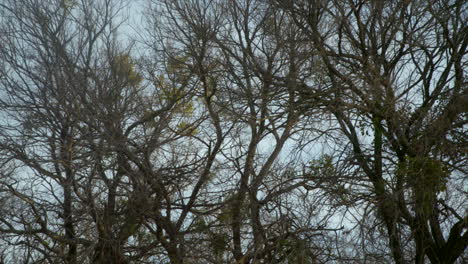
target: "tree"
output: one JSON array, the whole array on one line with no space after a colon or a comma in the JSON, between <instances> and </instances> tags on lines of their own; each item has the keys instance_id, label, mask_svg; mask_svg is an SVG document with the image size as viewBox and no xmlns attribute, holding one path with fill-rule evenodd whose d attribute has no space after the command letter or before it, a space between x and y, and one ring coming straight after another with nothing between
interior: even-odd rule
<instances>
[{"instance_id":1,"label":"tree","mask_svg":"<svg viewBox=\"0 0 468 264\"><path fill-rule=\"evenodd\" d=\"M153 43L162 43L166 40L171 40L170 45L164 46L163 53L171 60L185 59L181 63L185 65L199 84L199 91L215 126L215 135L225 131L221 154L218 161L228 167L222 169L225 176L218 176L228 184L228 189L211 184L213 189L219 188L218 198L223 202L214 212L219 215L214 219L208 215L197 216L197 225L207 230L203 235L214 244L213 248L217 253L213 263L219 263L225 254L239 263L247 263L259 261L273 262L276 258L283 259L291 252L288 244L283 253L278 253L278 241L290 241L306 232L320 232L320 228L285 226L281 223L290 217L282 211L286 205L277 197L290 195L292 200L299 194L292 192L307 183L300 175L288 174L287 160L279 161L279 156L287 141L291 141L292 136L304 130L304 124L298 124L303 110L297 105L298 95L294 83L288 81L298 74L293 68L305 63L296 57L293 45L296 37L293 30L286 36L280 36L291 24L282 20L281 14L258 1L248 1L235 3L204 1L156 1L153 22L159 33ZM283 77L282 83L275 83L274 74ZM266 142L275 142L271 149L265 149ZM275 227L277 233L269 234L266 229ZM267 41L271 42L271 46L256 46ZM284 60L284 64L277 64L275 60ZM272 216L268 221L264 216L268 214Z\"/></svg>"},{"instance_id":2,"label":"tree","mask_svg":"<svg viewBox=\"0 0 468 264\"><path fill-rule=\"evenodd\" d=\"M465 182L466 158L458 140L464 137L467 90L465 86L467 34L465 17L466 6L460 1L343 1L299 1L295 3L277 1L280 7L288 11L309 41L313 42L327 72L330 84L339 90L328 99L328 108L348 140L354 161L362 174L366 175L371 197L368 201L376 206L379 218L385 226L393 259L397 263L405 263L412 259L417 263L424 263L427 257L431 263L452 263L463 254L468 242L467 219L460 207L467 200L459 198L463 191L453 186ZM414 250L403 245L405 236L413 241ZM350 179L350 186L357 183L354 179Z\"/></svg>"},{"instance_id":3,"label":"tree","mask_svg":"<svg viewBox=\"0 0 468 264\"><path fill-rule=\"evenodd\" d=\"M154 193L143 179L149 174L154 177L153 168L146 166L146 158L164 145L179 138L170 126L174 109L180 98L165 98L157 102L144 99L160 94L160 86L146 87L128 50L119 47L115 33L117 29L118 15L125 3L105 1L74 3L59 1L10 1L2 4L5 20L2 25L6 32L2 37L2 90L1 111L6 117L1 134L2 163L8 168L2 178L2 194L11 206L1 218L1 230L6 236L6 242L17 249L6 252L12 257L24 251L23 262L60 262L73 263L86 259L94 263L127 263L133 258L144 260L148 251L159 245L147 240L135 238L137 231L144 228L142 211L148 209ZM158 118L159 124L149 127L145 125Z\"/></svg>"},{"instance_id":4,"label":"tree","mask_svg":"<svg viewBox=\"0 0 468 264\"><path fill-rule=\"evenodd\" d=\"M129 1L7 0L0 4L0 262L49 263L363 263L462 263L468 239L464 184L466 180L466 80L466 6L460 1L266 1L154 0L142 12ZM125 11L145 19L142 28L134 31Z\"/></svg>"}]
</instances>

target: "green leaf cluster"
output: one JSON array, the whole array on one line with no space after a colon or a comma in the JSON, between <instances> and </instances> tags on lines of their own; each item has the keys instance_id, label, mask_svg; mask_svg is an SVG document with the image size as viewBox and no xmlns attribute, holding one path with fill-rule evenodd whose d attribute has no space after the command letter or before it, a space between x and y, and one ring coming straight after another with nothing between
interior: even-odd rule
<instances>
[{"instance_id":1,"label":"green leaf cluster","mask_svg":"<svg viewBox=\"0 0 468 264\"><path fill-rule=\"evenodd\" d=\"M308 244L306 240L295 238L288 238L280 240L278 244L279 248L278 253L281 255L286 256L287 263L294 264L307 264L312 263L312 254L308 248Z\"/></svg>"},{"instance_id":2,"label":"green leaf cluster","mask_svg":"<svg viewBox=\"0 0 468 264\"><path fill-rule=\"evenodd\" d=\"M177 126L177 134L182 135L189 136L193 136L199 133L198 129L192 124L188 122L182 121Z\"/></svg>"},{"instance_id":3,"label":"green leaf cluster","mask_svg":"<svg viewBox=\"0 0 468 264\"><path fill-rule=\"evenodd\" d=\"M324 154L319 159L315 159L309 162L309 169L310 173L308 173L309 178L310 177L316 176L325 177L333 177L336 173L335 167L334 167L333 163L333 159L330 155Z\"/></svg>"},{"instance_id":4,"label":"green leaf cluster","mask_svg":"<svg viewBox=\"0 0 468 264\"><path fill-rule=\"evenodd\" d=\"M441 161L433 159L429 157L413 157L407 156L404 161L400 163L397 170L397 174L404 178L407 185L413 189L415 199L419 210L429 213L432 209L432 205L437 193L441 192L446 190L446 184L449 176L449 172L446 166Z\"/></svg>"},{"instance_id":5,"label":"green leaf cluster","mask_svg":"<svg viewBox=\"0 0 468 264\"><path fill-rule=\"evenodd\" d=\"M78 5L78 2L74 0L63 0L61 3L61 7L62 7L67 11L71 10L72 9Z\"/></svg>"},{"instance_id":6,"label":"green leaf cluster","mask_svg":"<svg viewBox=\"0 0 468 264\"><path fill-rule=\"evenodd\" d=\"M141 74L137 72L135 68L135 64L132 59L130 55L126 53L122 54L114 57L111 63L111 69L113 73L118 79L124 83L129 86L138 86L142 82L143 78Z\"/></svg>"},{"instance_id":7,"label":"green leaf cluster","mask_svg":"<svg viewBox=\"0 0 468 264\"><path fill-rule=\"evenodd\" d=\"M209 234L210 240L210 245L213 250L214 255L218 256L219 255L223 253L226 249L228 244L229 239L229 235L226 233L220 233L210 232L210 236Z\"/></svg>"},{"instance_id":8,"label":"green leaf cluster","mask_svg":"<svg viewBox=\"0 0 468 264\"><path fill-rule=\"evenodd\" d=\"M430 157L411 157L407 156L404 162L399 163L398 172L399 174L403 174L405 178L407 183L411 186L424 188L428 189L428 188L438 192L445 190L446 186L447 179L449 175L448 169L441 161L429 158Z\"/></svg>"},{"instance_id":9,"label":"green leaf cluster","mask_svg":"<svg viewBox=\"0 0 468 264\"><path fill-rule=\"evenodd\" d=\"M180 114L183 116L191 116L194 111L194 105L193 100L189 97L187 93L184 89L176 87L170 84L166 80L162 75L158 77L158 86L161 88L159 98L162 101L176 102L174 108L175 112Z\"/></svg>"}]
</instances>

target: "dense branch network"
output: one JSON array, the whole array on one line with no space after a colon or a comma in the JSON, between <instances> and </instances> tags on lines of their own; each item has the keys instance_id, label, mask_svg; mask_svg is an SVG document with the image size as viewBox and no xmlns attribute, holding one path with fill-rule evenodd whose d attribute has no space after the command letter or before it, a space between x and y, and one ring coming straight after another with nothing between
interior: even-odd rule
<instances>
[{"instance_id":1,"label":"dense branch network","mask_svg":"<svg viewBox=\"0 0 468 264\"><path fill-rule=\"evenodd\" d=\"M306 1L260 0L156 0L138 4L122 0L2 0L0 6L0 263L242 263L466 263L468 238L466 136L468 96L466 84L468 32L466 3L460 0L371 1L359 0Z\"/></svg>"}]
</instances>

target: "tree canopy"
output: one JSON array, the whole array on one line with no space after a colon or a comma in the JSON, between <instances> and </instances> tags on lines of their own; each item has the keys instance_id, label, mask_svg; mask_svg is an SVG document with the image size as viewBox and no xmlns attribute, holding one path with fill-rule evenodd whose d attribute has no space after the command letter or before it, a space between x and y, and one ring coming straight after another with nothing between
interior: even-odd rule
<instances>
[{"instance_id":1,"label":"tree canopy","mask_svg":"<svg viewBox=\"0 0 468 264\"><path fill-rule=\"evenodd\" d=\"M468 5L462 0L329 0L153 0L147 1L107 0L1 0L0 5L0 263L168 263L172 264L219 263L253 264L380 263L466 263L468 239L467 140L468 91L467 86Z\"/></svg>"}]
</instances>

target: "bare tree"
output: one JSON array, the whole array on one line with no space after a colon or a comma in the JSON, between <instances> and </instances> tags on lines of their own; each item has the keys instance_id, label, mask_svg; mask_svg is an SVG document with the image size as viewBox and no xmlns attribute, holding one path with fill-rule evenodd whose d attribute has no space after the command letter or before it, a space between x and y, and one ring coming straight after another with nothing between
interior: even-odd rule
<instances>
[{"instance_id":1,"label":"bare tree","mask_svg":"<svg viewBox=\"0 0 468 264\"><path fill-rule=\"evenodd\" d=\"M463 262L467 241L466 184L466 47L467 43L466 6L460 1L374 1L154 0L138 15L145 18L144 26L132 38L124 35L132 29L122 27L132 3L123 1L29 0L4 0L0 6L0 262L49 263L399 263L446 263Z\"/></svg>"},{"instance_id":2,"label":"bare tree","mask_svg":"<svg viewBox=\"0 0 468 264\"><path fill-rule=\"evenodd\" d=\"M1 107L3 116L1 137L2 163L10 168L2 179L2 188L7 203L12 205L1 218L1 229L7 242L16 248L9 255L15 255L24 249L24 262L40 261L53 263L60 262L73 263L86 259L95 263L127 263L133 258L144 261L146 253L160 244L135 238L137 232L144 227L142 211L148 210L154 189L148 189L148 182L155 174L154 166L147 166L150 156L163 145L181 138L171 126L172 115L181 96L163 96L165 87L159 83L145 84L143 74L138 71L129 50L122 48L116 33L122 20L120 11L126 7L124 2L28 1L12 1L1 4L5 19L2 25L6 32L2 37L2 94ZM155 119L159 121L157 125L147 126Z\"/></svg>"},{"instance_id":3,"label":"bare tree","mask_svg":"<svg viewBox=\"0 0 468 264\"><path fill-rule=\"evenodd\" d=\"M278 6L288 11L309 41L313 42L322 59L323 66L327 71L330 84L338 88L335 96L329 99L329 108L348 140L353 159L360 172L367 177L370 202L376 206L379 218L386 229L390 249L395 263L405 263L413 259L417 263L424 263L426 257L432 263L453 263L463 254L468 240L466 212L462 208L466 201L458 185L465 183L466 159L459 139L463 138L463 128L466 124L466 48L468 39L466 33L466 5L461 1L328 1L300 1L294 2L278 1ZM405 246L404 238L413 240L413 246ZM346 182L351 186L360 182L352 179Z\"/></svg>"},{"instance_id":4,"label":"bare tree","mask_svg":"<svg viewBox=\"0 0 468 264\"><path fill-rule=\"evenodd\" d=\"M282 262L300 250L295 247L306 240L305 236L320 233L325 229L313 221L297 221L291 207L298 204L298 198L309 180L303 177L301 171L291 171L289 163L294 163L294 156L280 159L281 153L287 144L293 144L295 136L311 127L310 118L303 123L300 119L307 110L309 114L315 112L310 106L306 109L300 101L300 90L296 83L296 79L304 80L314 67L315 58L304 56L308 47L300 43L298 29L282 11L260 1L156 1L154 5L153 22L157 34L155 43L167 43L162 51L170 60L178 60L191 71L199 84L198 92L202 97L215 129L212 134L222 134L224 141L217 161L223 165L217 179L211 180L211 188L220 190L217 194L221 203L209 214L195 215L199 226L208 230L204 234L217 254L211 261L217 263L232 260L238 263L254 263L262 261L270 263ZM225 186L221 187L218 182L223 182ZM201 247L209 247L209 242Z\"/></svg>"}]
</instances>

